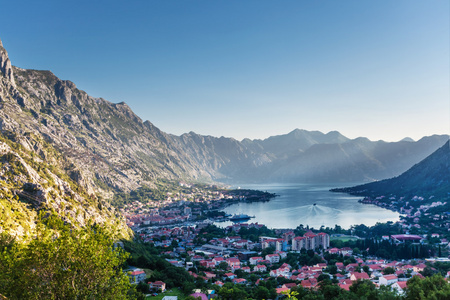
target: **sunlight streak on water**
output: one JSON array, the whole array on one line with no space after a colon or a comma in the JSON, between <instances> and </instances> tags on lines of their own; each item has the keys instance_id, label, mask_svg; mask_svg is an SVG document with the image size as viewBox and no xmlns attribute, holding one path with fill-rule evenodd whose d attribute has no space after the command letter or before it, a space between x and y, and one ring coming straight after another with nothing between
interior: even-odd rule
<instances>
[{"instance_id":1,"label":"sunlight streak on water","mask_svg":"<svg viewBox=\"0 0 450 300\"><path fill-rule=\"evenodd\" d=\"M326 185L288 184L270 184L268 185L256 185L246 186L245 188L256 189L275 193L279 196L268 202L238 203L225 208L224 211L229 214L244 213L256 217L248 222L257 222L265 225L271 228L295 228L301 224L310 226L318 229L322 226L329 227L334 227L336 224L348 229L351 225L362 224L371 226L378 222L395 221L399 220L399 214L376 206L358 203L359 197L351 196L346 194L329 192L329 189L337 186ZM232 224L232 222L217 223L218 226L224 227ZM340 186L351 186L349 184L339 185Z\"/></svg>"}]
</instances>

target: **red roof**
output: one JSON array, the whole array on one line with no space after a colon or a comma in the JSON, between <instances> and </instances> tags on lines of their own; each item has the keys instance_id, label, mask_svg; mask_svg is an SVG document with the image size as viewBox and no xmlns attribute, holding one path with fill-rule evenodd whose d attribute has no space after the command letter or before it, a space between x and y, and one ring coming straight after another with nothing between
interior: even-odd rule
<instances>
[{"instance_id":1,"label":"red roof","mask_svg":"<svg viewBox=\"0 0 450 300\"><path fill-rule=\"evenodd\" d=\"M135 276L141 274L146 273L142 270L138 271L131 272L131 275Z\"/></svg>"},{"instance_id":2,"label":"red roof","mask_svg":"<svg viewBox=\"0 0 450 300\"><path fill-rule=\"evenodd\" d=\"M357 280L360 279L370 279L367 273L363 272L362 273L356 272L352 273Z\"/></svg>"}]
</instances>

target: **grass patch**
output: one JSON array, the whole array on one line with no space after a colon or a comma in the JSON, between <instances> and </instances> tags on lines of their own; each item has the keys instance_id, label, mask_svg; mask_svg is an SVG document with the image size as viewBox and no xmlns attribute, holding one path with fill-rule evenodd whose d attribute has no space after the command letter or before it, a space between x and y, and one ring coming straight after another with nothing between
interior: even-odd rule
<instances>
[{"instance_id":1,"label":"grass patch","mask_svg":"<svg viewBox=\"0 0 450 300\"><path fill-rule=\"evenodd\" d=\"M335 241L339 240L343 242L351 241L355 241L360 239L357 237L350 236L344 235L346 236L342 236L330 237L330 241Z\"/></svg>"},{"instance_id":2,"label":"grass patch","mask_svg":"<svg viewBox=\"0 0 450 300\"><path fill-rule=\"evenodd\" d=\"M161 300L166 296L178 296L178 300L184 300L185 298L184 294L178 289L176 288L174 288L170 290L162 293L160 293L156 296L148 296L144 299L149 300Z\"/></svg>"}]
</instances>

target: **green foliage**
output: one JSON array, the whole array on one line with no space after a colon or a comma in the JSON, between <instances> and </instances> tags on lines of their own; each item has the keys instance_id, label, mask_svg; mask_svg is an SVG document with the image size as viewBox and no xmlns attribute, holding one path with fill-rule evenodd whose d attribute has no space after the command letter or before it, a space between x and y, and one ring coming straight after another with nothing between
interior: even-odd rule
<instances>
[{"instance_id":1,"label":"green foliage","mask_svg":"<svg viewBox=\"0 0 450 300\"><path fill-rule=\"evenodd\" d=\"M391 267L385 267L387 268L383 269L382 273L385 275L395 274L393 273L395 273L395 269Z\"/></svg>"},{"instance_id":2,"label":"green foliage","mask_svg":"<svg viewBox=\"0 0 450 300\"><path fill-rule=\"evenodd\" d=\"M260 228L253 227L249 228L243 227L239 230L239 234L243 239L247 239L253 241L251 242L256 242L258 241L260 236L265 236L274 237L276 236L274 232L266 227L267 226L263 226Z\"/></svg>"},{"instance_id":3,"label":"green foliage","mask_svg":"<svg viewBox=\"0 0 450 300\"><path fill-rule=\"evenodd\" d=\"M19 243L4 239L0 241L0 291L10 299L128 299L127 293L130 288L129 278L122 272L121 267L128 255L119 247L114 247L111 237L102 227L93 227L82 230L66 226L57 216L52 216L37 223L36 230L36 237L27 243Z\"/></svg>"},{"instance_id":4,"label":"green foliage","mask_svg":"<svg viewBox=\"0 0 450 300\"><path fill-rule=\"evenodd\" d=\"M221 298L225 300L234 300L247 299L248 295L246 291L242 289L238 286L231 283L226 283L219 291L218 293Z\"/></svg>"},{"instance_id":5,"label":"green foliage","mask_svg":"<svg viewBox=\"0 0 450 300\"><path fill-rule=\"evenodd\" d=\"M183 288L188 283L194 282L194 278L185 270L182 268L176 267L158 255L160 251L150 244L135 242L131 242L125 241L124 244L125 248L131 255L127 261L129 265L150 269L153 271L150 277L151 281L161 280L161 281L165 282L168 288L177 287Z\"/></svg>"},{"instance_id":6,"label":"green foliage","mask_svg":"<svg viewBox=\"0 0 450 300\"><path fill-rule=\"evenodd\" d=\"M406 295L405 299L409 300L418 299L428 299L443 300L450 299L450 284L440 275L434 275L434 276L421 279L419 277L415 276L408 281L407 284Z\"/></svg>"}]
</instances>

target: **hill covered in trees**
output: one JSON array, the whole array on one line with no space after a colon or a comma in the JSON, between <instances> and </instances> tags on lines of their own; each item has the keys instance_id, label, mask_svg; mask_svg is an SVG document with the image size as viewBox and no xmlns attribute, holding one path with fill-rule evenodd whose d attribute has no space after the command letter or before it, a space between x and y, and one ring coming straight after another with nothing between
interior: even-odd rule
<instances>
[{"instance_id":1,"label":"hill covered in trees","mask_svg":"<svg viewBox=\"0 0 450 300\"><path fill-rule=\"evenodd\" d=\"M393 178L357 186L345 188L333 189L333 191L349 193L355 195L359 195L371 197L375 197L384 195L411 196L431 197L432 196L439 198L448 198L450 191L450 149L449 140L445 144L429 156L399 176Z\"/></svg>"}]
</instances>

